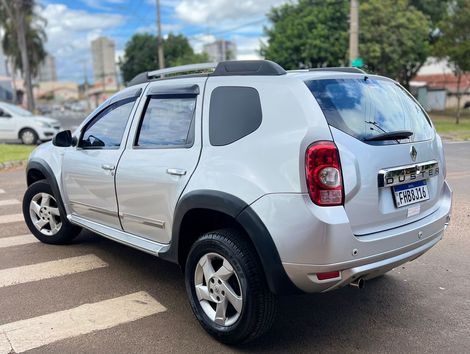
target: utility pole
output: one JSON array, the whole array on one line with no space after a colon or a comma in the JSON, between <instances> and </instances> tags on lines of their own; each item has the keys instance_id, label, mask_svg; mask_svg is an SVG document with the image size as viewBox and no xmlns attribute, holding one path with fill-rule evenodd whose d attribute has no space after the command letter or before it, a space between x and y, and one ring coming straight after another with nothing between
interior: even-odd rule
<instances>
[{"instance_id":1,"label":"utility pole","mask_svg":"<svg viewBox=\"0 0 470 354\"><path fill-rule=\"evenodd\" d=\"M160 0L156 0L157 29L158 53L159 68L161 69L165 68L164 55L161 26L160 5Z\"/></svg>"},{"instance_id":2,"label":"utility pole","mask_svg":"<svg viewBox=\"0 0 470 354\"><path fill-rule=\"evenodd\" d=\"M359 50L358 46L359 42L358 38L359 30L359 0L350 0L350 25L349 36L350 34L349 43L349 57L350 65L353 66L354 61L359 58Z\"/></svg>"}]
</instances>

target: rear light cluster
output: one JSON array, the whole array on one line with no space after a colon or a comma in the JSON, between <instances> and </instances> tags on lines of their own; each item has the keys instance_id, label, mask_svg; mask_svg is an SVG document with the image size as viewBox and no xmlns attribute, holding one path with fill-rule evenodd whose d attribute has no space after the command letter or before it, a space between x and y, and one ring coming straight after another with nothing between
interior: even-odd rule
<instances>
[{"instance_id":1,"label":"rear light cluster","mask_svg":"<svg viewBox=\"0 0 470 354\"><path fill-rule=\"evenodd\" d=\"M329 141L320 141L309 146L306 152L306 175L308 192L312 201L316 204L322 206L334 206L343 205L344 200L342 176L338 150L335 144Z\"/></svg>"}]
</instances>

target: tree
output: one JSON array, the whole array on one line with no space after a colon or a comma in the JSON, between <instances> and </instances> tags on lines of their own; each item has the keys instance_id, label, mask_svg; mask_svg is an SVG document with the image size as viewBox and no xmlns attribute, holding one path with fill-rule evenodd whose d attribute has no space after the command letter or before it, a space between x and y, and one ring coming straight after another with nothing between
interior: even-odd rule
<instances>
[{"instance_id":1,"label":"tree","mask_svg":"<svg viewBox=\"0 0 470 354\"><path fill-rule=\"evenodd\" d=\"M297 3L289 3L273 8L267 16L272 24L264 29L268 38L267 44L261 46L260 54L269 59L275 61L287 69L295 69L309 67L339 66L347 64L348 30L348 5L346 1L328 0L321 1L311 0L301 0Z\"/></svg>"},{"instance_id":2,"label":"tree","mask_svg":"<svg viewBox=\"0 0 470 354\"><path fill-rule=\"evenodd\" d=\"M408 0L367 0L360 3L360 39L359 51L370 71L396 79L408 88L411 80L416 74L426 60L430 52L430 33L431 25L428 17L414 7L410 6Z\"/></svg>"},{"instance_id":3,"label":"tree","mask_svg":"<svg viewBox=\"0 0 470 354\"><path fill-rule=\"evenodd\" d=\"M46 38L43 27L45 23L38 20L42 19L36 14L35 9L36 4L34 0L2 0L0 12L2 15L0 18L0 25L4 28L5 34L2 44L6 55L12 58L14 67L13 70L20 69L24 79L29 110L34 111L34 99L32 87L32 77L37 71L46 54L43 45Z\"/></svg>"},{"instance_id":4,"label":"tree","mask_svg":"<svg viewBox=\"0 0 470 354\"><path fill-rule=\"evenodd\" d=\"M157 55L157 37L148 33L143 34L135 34L126 45L123 59L120 63L120 66L124 81L128 82L139 73L157 69L159 66ZM189 43L188 39L182 35L175 35L171 33L167 37L163 42L165 66L173 66L207 61L207 55L195 53Z\"/></svg>"},{"instance_id":5,"label":"tree","mask_svg":"<svg viewBox=\"0 0 470 354\"><path fill-rule=\"evenodd\" d=\"M453 70L457 78L457 106L456 123L459 124L461 112L461 99L463 92L467 91L468 87L462 91L461 88L461 80L463 75L470 70L470 2L467 0L455 0L452 4L447 13L440 22L438 26L440 30L440 35L434 47L434 55L440 58L446 58Z\"/></svg>"},{"instance_id":6,"label":"tree","mask_svg":"<svg viewBox=\"0 0 470 354\"><path fill-rule=\"evenodd\" d=\"M267 44L261 47L260 53L268 59L274 60L287 69L295 69L305 67L339 66L347 64L349 1L327 0L299 0L299 3L288 3L272 9L268 16L272 26L265 28L265 32L268 37ZM430 51L430 42L431 24L429 18L410 4L409 0L360 0L360 54L369 70L397 79L406 87L425 61ZM415 3L425 3L426 0L414 0Z\"/></svg>"}]
</instances>

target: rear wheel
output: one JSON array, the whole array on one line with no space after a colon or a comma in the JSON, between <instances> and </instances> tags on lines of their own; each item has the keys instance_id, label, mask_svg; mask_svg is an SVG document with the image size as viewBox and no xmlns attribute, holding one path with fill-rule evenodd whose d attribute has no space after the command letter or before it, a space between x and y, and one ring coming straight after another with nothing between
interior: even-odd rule
<instances>
[{"instance_id":1,"label":"rear wheel","mask_svg":"<svg viewBox=\"0 0 470 354\"><path fill-rule=\"evenodd\" d=\"M38 135L34 130L30 129L25 129L20 132L20 139L24 145L33 145L37 144L38 140L39 140Z\"/></svg>"},{"instance_id":2,"label":"rear wheel","mask_svg":"<svg viewBox=\"0 0 470 354\"><path fill-rule=\"evenodd\" d=\"M270 329L274 320L277 308L276 298L268 289L260 263L252 246L235 230L224 229L205 234L194 243L187 258L185 273L186 288L192 309L203 328L211 335L221 342L229 344L248 342L260 336Z\"/></svg>"},{"instance_id":3,"label":"rear wheel","mask_svg":"<svg viewBox=\"0 0 470 354\"><path fill-rule=\"evenodd\" d=\"M64 244L69 242L80 233L81 228L73 225L67 220L66 216L61 213L58 203L49 184L45 181L41 180L32 184L27 190L23 199L23 213L27 226L36 238L45 243L54 244Z\"/></svg>"}]
</instances>

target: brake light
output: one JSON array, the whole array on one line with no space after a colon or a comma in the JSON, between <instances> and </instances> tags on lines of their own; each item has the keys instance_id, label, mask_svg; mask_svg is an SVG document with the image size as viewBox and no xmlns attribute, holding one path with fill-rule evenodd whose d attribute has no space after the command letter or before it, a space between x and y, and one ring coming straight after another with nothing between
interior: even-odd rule
<instances>
[{"instance_id":1,"label":"brake light","mask_svg":"<svg viewBox=\"0 0 470 354\"><path fill-rule=\"evenodd\" d=\"M343 205L344 200L343 191L343 186L340 162L338 149L334 143L330 141L321 141L312 144L307 148L306 155L306 164L305 162L307 186L311 200L316 204L322 206L334 206Z\"/></svg>"}]
</instances>

